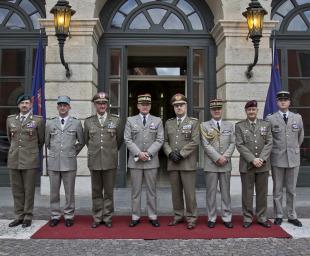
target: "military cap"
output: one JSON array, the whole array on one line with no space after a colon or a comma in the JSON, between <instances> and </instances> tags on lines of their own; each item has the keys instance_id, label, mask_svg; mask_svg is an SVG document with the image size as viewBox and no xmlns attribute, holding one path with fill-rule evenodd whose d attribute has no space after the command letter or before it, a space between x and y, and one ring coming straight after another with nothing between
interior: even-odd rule
<instances>
[{"instance_id":1,"label":"military cap","mask_svg":"<svg viewBox=\"0 0 310 256\"><path fill-rule=\"evenodd\" d=\"M16 104L19 105L22 101L27 100L31 100L31 96L23 94L22 94L19 96L18 97L16 101Z\"/></svg>"},{"instance_id":2,"label":"military cap","mask_svg":"<svg viewBox=\"0 0 310 256\"><path fill-rule=\"evenodd\" d=\"M290 93L287 91L280 91L278 92L276 97L278 98L276 99L290 99Z\"/></svg>"},{"instance_id":3,"label":"military cap","mask_svg":"<svg viewBox=\"0 0 310 256\"><path fill-rule=\"evenodd\" d=\"M139 105L141 103L147 103L151 104L151 95L149 94L141 94L143 95L138 95L138 101Z\"/></svg>"},{"instance_id":4,"label":"military cap","mask_svg":"<svg viewBox=\"0 0 310 256\"><path fill-rule=\"evenodd\" d=\"M70 105L70 99L71 101L70 97L66 96L59 96L57 101L57 105L58 104L62 103Z\"/></svg>"},{"instance_id":5,"label":"military cap","mask_svg":"<svg viewBox=\"0 0 310 256\"><path fill-rule=\"evenodd\" d=\"M172 105L177 104L185 104L187 103L187 99L183 94L179 93L176 94L172 97L170 102L171 102Z\"/></svg>"},{"instance_id":6,"label":"military cap","mask_svg":"<svg viewBox=\"0 0 310 256\"><path fill-rule=\"evenodd\" d=\"M255 100L252 100L248 101L245 105L245 109L252 107L257 107L257 101Z\"/></svg>"},{"instance_id":7,"label":"military cap","mask_svg":"<svg viewBox=\"0 0 310 256\"><path fill-rule=\"evenodd\" d=\"M109 101L109 99L108 95L104 92L99 92L93 96L92 102L97 103L102 102L100 103L105 103Z\"/></svg>"},{"instance_id":8,"label":"military cap","mask_svg":"<svg viewBox=\"0 0 310 256\"><path fill-rule=\"evenodd\" d=\"M210 101L209 105L210 109L221 108L223 107L223 100L221 99L214 99Z\"/></svg>"}]
</instances>

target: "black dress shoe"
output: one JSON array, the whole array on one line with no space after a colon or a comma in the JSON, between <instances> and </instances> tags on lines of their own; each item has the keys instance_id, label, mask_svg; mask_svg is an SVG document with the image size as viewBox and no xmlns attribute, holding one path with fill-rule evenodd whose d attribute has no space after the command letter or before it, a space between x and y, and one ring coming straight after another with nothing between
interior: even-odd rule
<instances>
[{"instance_id":1,"label":"black dress shoe","mask_svg":"<svg viewBox=\"0 0 310 256\"><path fill-rule=\"evenodd\" d=\"M283 219L281 218L275 218L274 223L276 225L281 225L283 221Z\"/></svg>"},{"instance_id":2,"label":"black dress shoe","mask_svg":"<svg viewBox=\"0 0 310 256\"><path fill-rule=\"evenodd\" d=\"M108 228L112 228L112 222L104 222L104 224L102 225L104 225Z\"/></svg>"},{"instance_id":3,"label":"black dress shoe","mask_svg":"<svg viewBox=\"0 0 310 256\"><path fill-rule=\"evenodd\" d=\"M10 227L14 227L19 225L23 223L23 220L16 219L10 223L9 224L8 226Z\"/></svg>"},{"instance_id":4,"label":"black dress shoe","mask_svg":"<svg viewBox=\"0 0 310 256\"><path fill-rule=\"evenodd\" d=\"M233 228L233 226L232 222L223 222L224 226L227 228Z\"/></svg>"},{"instance_id":5,"label":"black dress shoe","mask_svg":"<svg viewBox=\"0 0 310 256\"><path fill-rule=\"evenodd\" d=\"M267 221L263 222L258 222L256 223L266 228L271 228L271 224Z\"/></svg>"},{"instance_id":6,"label":"black dress shoe","mask_svg":"<svg viewBox=\"0 0 310 256\"><path fill-rule=\"evenodd\" d=\"M49 223L50 228L51 227L54 227L58 225L60 221L59 219L51 219Z\"/></svg>"},{"instance_id":7,"label":"black dress shoe","mask_svg":"<svg viewBox=\"0 0 310 256\"><path fill-rule=\"evenodd\" d=\"M185 220L181 219L178 220L175 219L171 221L168 223L168 226L175 226L179 224L185 222L183 221Z\"/></svg>"},{"instance_id":8,"label":"black dress shoe","mask_svg":"<svg viewBox=\"0 0 310 256\"><path fill-rule=\"evenodd\" d=\"M244 228L249 228L252 224L252 222L244 222L243 225Z\"/></svg>"},{"instance_id":9,"label":"black dress shoe","mask_svg":"<svg viewBox=\"0 0 310 256\"><path fill-rule=\"evenodd\" d=\"M73 226L74 222L73 219L66 219L65 221L65 225L66 227L70 227Z\"/></svg>"},{"instance_id":10,"label":"black dress shoe","mask_svg":"<svg viewBox=\"0 0 310 256\"><path fill-rule=\"evenodd\" d=\"M129 227L133 227L137 226L140 222L139 218L138 220L131 220L130 224L129 222Z\"/></svg>"},{"instance_id":11,"label":"black dress shoe","mask_svg":"<svg viewBox=\"0 0 310 256\"><path fill-rule=\"evenodd\" d=\"M99 222L94 222L96 221L92 222L91 228L96 228L100 226L102 224Z\"/></svg>"},{"instance_id":12,"label":"black dress shoe","mask_svg":"<svg viewBox=\"0 0 310 256\"><path fill-rule=\"evenodd\" d=\"M212 221L208 221L207 226L210 228L214 228L216 224L216 223Z\"/></svg>"},{"instance_id":13,"label":"black dress shoe","mask_svg":"<svg viewBox=\"0 0 310 256\"><path fill-rule=\"evenodd\" d=\"M22 228L26 228L31 226L32 220L24 220L22 224Z\"/></svg>"},{"instance_id":14,"label":"black dress shoe","mask_svg":"<svg viewBox=\"0 0 310 256\"><path fill-rule=\"evenodd\" d=\"M156 219L157 220L152 220L150 219L149 221L151 225L155 227L159 227L160 225L159 221Z\"/></svg>"},{"instance_id":15,"label":"black dress shoe","mask_svg":"<svg viewBox=\"0 0 310 256\"><path fill-rule=\"evenodd\" d=\"M302 227L302 223L297 219L288 219L288 222L298 227Z\"/></svg>"},{"instance_id":16,"label":"black dress shoe","mask_svg":"<svg viewBox=\"0 0 310 256\"><path fill-rule=\"evenodd\" d=\"M187 225L187 229L191 230L195 228L196 226L196 224L194 223L188 223Z\"/></svg>"}]
</instances>

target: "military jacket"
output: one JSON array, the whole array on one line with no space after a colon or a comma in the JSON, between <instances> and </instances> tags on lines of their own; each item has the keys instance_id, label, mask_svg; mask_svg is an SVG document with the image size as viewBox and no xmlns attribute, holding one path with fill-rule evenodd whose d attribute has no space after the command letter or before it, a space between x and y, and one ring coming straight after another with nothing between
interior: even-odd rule
<instances>
[{"instance_id":1,"label":"military jacket","mask_svg":"<svg viewBox=\"0 0 310 256\"><path fill-rule=\"evenodd\" d=\"M271 153L271 165L276 167L291 168L296 167L300 165L300 147L303 141L304 137L304 130L302 118L299 114L289 112L287 124L285 123L281 114L278 112L271 115L266 118L271 124L271 128L273 137L273 147Z\"/></svg>"},{"instance_id":2,"label":"military jacket","mask_svg":"<svg viewBox=\"0 0 310 256\"><path fill-rule=\"evenodd\" d=\"M7 134L10 144L8 155L8 168L13 169L33 169L39 167L39 151L42 147L44 143L45 129L45 124L43 119L41 116L37 116L30 113L26 119L22 124L20 121L20 114L8 116L6 124L7 128Z\"/></svg>"},{"instance_id":3,"label":"military jacket","mask_svg":"<svg viewBox=\"0 0 310 256\"><path fill-rule=\"evenodd\" d=\"M201 139L203 147L205 154L205 163L204 170L208 172L221 172L232 171L231 158L235 148L235 136L234 127L232 123L225 121L221 121L220 132L212 120L207 121L201 124ZM216 163L222 155L228 160L227 164L223 166L218 166Z\"/></svg>"},{"instance_id":4,"label":"military jacket","mask_svg":"<svg viewBox=\"0 0 310 256\"><path fill-rule=\"evenodd\" d=\"M165 137L163 149L167 157L173 151L177 151L185 158L176 163L168 158L167 169L168 171L173 170L178 170L183 171L190 170L188 171L196 170L197 167L198 149L200 139L199 130L199 123L198 119L186 116L183 122L178 127L176 118L172 118L166 121L165 128Z\"/></svg>"},{"instance_id":5,"label":"military jacket","mask_svg":"<svg viewBox=\"0 0 310 256\"><path fill-rule=\"evenodd\" d=\"M248 120L244 120L237 123L235 127L236 143L236 147L240 154L239 167L239 171L244 173L245 172L252 170L252 171L261 172L269 171L271 167L270 166L270 155L272 147L272 137L270 123L266 121L257 119L255 130L253 131L250 123ZM261 158L265 162L263 166L259 168L255 168L251 162L256 158Z\"/></svg>"},{"instance_id":6,"label":"military jacket","mask_svg":"<svg viewBox=\"0 0 310 256\"><path fill-rule=\"evenodd\" d=\"M118 150L121 145L122 141L122 130L120 124L120 119L116 115L108 114L102 126L99 121L97 115L90 116L85 120L84 127L84 136L85 142L88 148L88 168L91 170L105 170L116 169L118 165Z\"/></svg>"},{"instance_id":7,"label":"military jacket","mask_svg":"<svg viewBox=\"0 0 310 256\"><path fill-rule=\"evenodd\" d=\"M128 117L125 128L124 137L125 142L127 147L129 151L128 166L130 168L143 169L147 169L158 168L159 166L158 152L162 146L164 141L164 132L162 122L160 118L152 115L149 115L145 126L143 125L140 114L135 116ZM143 161L139 160L135 161L140 152L148 152L151 156L150 161Z\"/></svg>"},{"instance_id":8,"label":"military jacket","mask_svg":"<svg viewBox=\"0 0 310 256\"><path fill-rule=\"evenodd\" d=\"M73 117L69 116L67 120L63 129L62 129L59 117L56 117L50 120L47 120L46 127L45 144L49 150L48 159L47 158L48 165L47 169L55 171L69 171L77 169L77 161L76 157L83 147L84 143L83 129L80 121Z\"/></svg>"}]
</instances>

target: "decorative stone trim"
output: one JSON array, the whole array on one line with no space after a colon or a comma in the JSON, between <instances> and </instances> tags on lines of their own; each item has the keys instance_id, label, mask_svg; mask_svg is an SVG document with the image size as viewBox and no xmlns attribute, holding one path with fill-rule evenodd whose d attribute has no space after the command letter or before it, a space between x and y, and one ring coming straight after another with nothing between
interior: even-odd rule
<instances>
[{"instance_id":1,"label":"decorative stone trim","mask_svg":"<svg viewBox=\"0 0 310 256\"><path fill-rule=\"evenodd\" d=\"M99 41L99 40L103 33L103 28L98 18L93 18L89 19L77 19L71 20L70 27L70 36L93 36L93 37L95 41L97 45ZM54 24L54 20L50 19L40 19L39 21L41 25L41 27L44 27L46 32L47 36L54 36L55 32Z\"/></svg>"},{"instance_id":2,"label":"decorative stone trim","mask_svg":"<svg viewBox=\"0 0 310 256\"><path fill-rule=\"evenodd\" d=\"M211 33L216 43L216 45L219 45L225 37L247 37L248 33L248 29L247 24L245 21L232 20L219 20L212 30ZM275 27L278 22L276 21L265 21L264 24L263 33L263 37L270 37L272 31Z\"/></svg>"}]
</instances>

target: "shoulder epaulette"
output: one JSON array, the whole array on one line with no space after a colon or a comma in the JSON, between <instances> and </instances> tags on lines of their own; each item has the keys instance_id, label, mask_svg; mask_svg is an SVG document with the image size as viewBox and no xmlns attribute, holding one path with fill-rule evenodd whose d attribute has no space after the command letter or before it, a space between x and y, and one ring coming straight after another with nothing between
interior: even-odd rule
<instances>
[{"instance_id":1,"label":"shoulder epaulette","mask_svg":"<svg viewBox=\"0 0 310 256\"><path fill-rule=\"evenodd\" d=\"M11 114L13 115L9 115L8 117L15 117L17 115L15 114Z\"/></svg>"},{"instance_id":2,"label":"shoulder epaulette","mask_svg":"<svg viewBox=\"0 0 310 256\"><path fill-rule=\"evenodd\" d=\"M119 118L119 115L115 114L110 114L111 116Z\"/></svg>"},{"instance_id":3,"label":"shoulder epaulette","mask_svg":"<svg viewBox=\"0 0 310 256\"><path fill-rule=\"evenodd\" d=\"M42 116L38 115L33 115L33 117L40 118L44 118Z\"/></svg>"},{"instance_id":4,"label":"shoulder epaulette","mask_svg":"<svg viewBox=\"0 0 310 256\"><path fill-rule=\"evenodd\" d=\"M247 120L243 120L236 122L236 124L242 123L246 121Z\"/></svg>"},{"instance_id":5,"label":"shoulder epaulette","mask_svg":"<svg viewBox=\"0 0 310 256\"><path fill-rule=\"evenodd\" d=\"M174 117L167 120L168 121L177 119Z\"/></svg>"},{"instance_id":6,"label":"shoulder epaulette","mask_svg":"<svg viewBox=\"0 0 310 256\"><path fill-rule=\"evenodd\" d=\"M194 117L188 117L192 120L197 120L198 122L198 119Z\"/></svg>"},{"instance_id":7,"label":"shoulder epaulette","mask_svg":"<svg viewBox=\"0 0 310 256\"><path fill-rule=\"evenodd\" d=\"M88 117L85 119L89 119L95 116L96 115L93 115Z\"/></svg>"}]
</instances>

